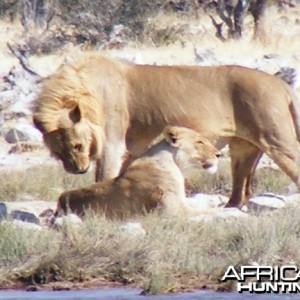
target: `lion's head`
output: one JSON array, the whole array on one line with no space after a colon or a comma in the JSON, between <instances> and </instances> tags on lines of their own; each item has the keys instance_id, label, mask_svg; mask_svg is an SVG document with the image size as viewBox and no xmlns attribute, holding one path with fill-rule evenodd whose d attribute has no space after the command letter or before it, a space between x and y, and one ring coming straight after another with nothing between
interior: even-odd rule
<instances>
[{"instance_id":1,"label":"lion's head","mask_svg":"<svg viewBox=\"0 0 300 300\"><path fill-rule=\"evenodd\" d=\"M42 90L37 99L35 104L33 121L35 125L43 134L43 138L46 145L54 157L62 161L65 170L76 175L88 171L91 159L96 159L101 156L103 150L104 140L102 110L92 90L78 78L76 70L69 66L65 66L43 83Z\"/></svg>"},{"instance_id":2,"label":"lion's head","mask_svg":"<svg viewBox=\"0 0 300 300\"><path fill-rule=\"evenodd\" d=\"M211 173L214 173L217 169L218 159L221 155L220 151L213 146L203 135L193 130L187 128L174 126L167 126L164 130L164 135L167 141L170 145L176 149L175 158L176 163L179 167L183 173L187 174L193 169L197 169L202 168Z\"/></svg>"}]
</instances>

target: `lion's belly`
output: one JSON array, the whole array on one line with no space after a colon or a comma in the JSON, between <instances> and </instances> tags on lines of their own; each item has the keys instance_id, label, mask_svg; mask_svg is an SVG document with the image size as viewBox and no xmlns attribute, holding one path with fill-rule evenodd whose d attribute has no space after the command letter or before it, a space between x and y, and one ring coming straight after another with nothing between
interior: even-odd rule
<instances>
[{"instance_id":1,"label":"lion's belly","mask_svg":"<svg viewBox=\"0 0 300 300\"><path fill-rule=\"evenodd\" d=\"M143 152L148 147L151 142L161 134L165 126L169 125L176 126L180 126L190 128L202 133L207 138L219 149L223 148L230 140L234 136L236 136L236 125L232 117L224 115L221 117L216 115L210 114L208 118L203 117L200 113L196 111L188 117L185 115L179 115L164 121L161 117L158 121L152 121L151 124L137 120L133 120L130 127L127 129L126 140L127 148L131 153L136 154Z\"/></svg>"}]
</instances>

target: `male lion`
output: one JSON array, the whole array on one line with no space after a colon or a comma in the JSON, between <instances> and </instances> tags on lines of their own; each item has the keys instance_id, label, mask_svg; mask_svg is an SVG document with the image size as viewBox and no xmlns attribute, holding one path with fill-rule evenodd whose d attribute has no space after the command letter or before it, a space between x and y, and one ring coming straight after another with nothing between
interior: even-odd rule
<instances>
[{"instance_id":1,"label":"male lion","mask_svg":"<svg viewBox=\"0 0 300 300\"><path fill-rule=\"evenodd\" d=\"M66 170L73 173L82 173L87 170L91 159L97 159L96 181L118 176L126 150L133 154L141 153L155 137L159 135L166 125L175 125L190 128L206 134L207 138L219 149L229 143L232 165L233 190L227 206L242 207L249 197L251 180L258 162L263 152L275 161L279 166L300 188L298 140L300 136L299 123L299 105L292 89L284 82L278 78L260 71L238 66L199 67L195 66L164 66L136 65L110 59L98 54L88 54L73 64L61 67L57 72L44 82L42 90L36 102L34 121L43 134L45 142L53 154L62 161Z\"/></svg>"},{"instance_id":2,"label":"male lion","mask_svg":"<svg viewBox=\"0 0 300 300\"><path fill-rule=\"evenodd\" d=\"M84 215L85 211L89 208L94 212L101 212L110 218L117 217L121 218L128 217L136 213L148 212L159 206L162 213L169 216L180 215L189 215L196 214L197 210L189 207L185 203L185 192L184 177L188 177L191 169L201 167L208 171L216 169L217 157L221 154L218 150L200 134L193 130L181 127L167 126L164 131L164 139L149 148L146 152L129 164L119 176L113 179L109 179L84 188L65 192L59 197L56 215L63 213L66 214L69 209L80 216Z\"/></svg>"}]
</instances>

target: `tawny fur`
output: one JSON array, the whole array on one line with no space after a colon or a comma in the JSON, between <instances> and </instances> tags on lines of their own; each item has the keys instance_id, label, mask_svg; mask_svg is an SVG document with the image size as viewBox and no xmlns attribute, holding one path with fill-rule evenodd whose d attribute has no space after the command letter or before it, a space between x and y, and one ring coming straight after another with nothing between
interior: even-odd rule
<instances>
[{"instance_id":1,"label":"tawny fur","mask_svg":"<svg viewBox=\"0 0 300 300\"><path fill-rule=\"evenodd\" d=\"M164 216L189 216L198 214L197 209L190 208L186 203L184 180L184 176L188 176L189 172L193 169L203 168L208 170L216 166L217 158L220 154L218 150L200 134L190 129L179 127L167 127L164 132L165 138L149 149L142 155L127 166L121 175L114 179L107 180L83 188L65 192L59 197L57 211L56 215L65 214L69 211L82 216L90 209L94 213L99 213L105 215L110 218L124 218L145 212L149 212L157 208Z\"/></svg>"},{"instance_id":2,"label":"tawny fur","mask_svg":"<svg viewBox=\"0 0 300 300\"><path fill-rule=\"evenodd\" d=\"M299 123L299 106L295 94L287 84L278 78L260 71L237 66L224 66L212 67L136 65L110 59L98 54L86 54L74 64L63 66L45 82L36 102L34 120L37 127L43 132L45 141L54 156L62 160L67 171L74 173L82 173L87 170L91 159L97 160L96 181L114 177L119 174L126 151L135 154L142 153L156 136L160 134L166 125L174 125L186 127L205 133L218 149L229 143L232 165L233 189L228 206L240 207L244 205L251 193L251 181L257 164L263 152L270 156L289 177L300 187L298 141L300 136Z\"/></svg>"}]
</instances>

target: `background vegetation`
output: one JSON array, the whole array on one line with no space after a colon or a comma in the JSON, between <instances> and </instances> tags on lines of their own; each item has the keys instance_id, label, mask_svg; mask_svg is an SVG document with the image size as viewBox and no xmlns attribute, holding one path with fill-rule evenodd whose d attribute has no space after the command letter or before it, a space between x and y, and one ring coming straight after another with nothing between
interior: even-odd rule
<instances>
[{"instance_id":1,"label":"background vegetation","mask_svg":"<svg viewBox=\"0 0 300 300\"><path fill-rule=\"evenodd\" d=\"M82 44L89 47L117 47L122 46L121 38L142 42L149 40L149 32L152 42L160 44L165 43L171 43L177 40L177 36L181 29L171 24L166 28L157 30L149 22L150 18L165 14L175 14L184 17L193 17L199 20L205 15L209 15L212 23L215 28L217 38L222 41L241 38L244 30L244 20L247 15L251 15L254 29L253 34L255 38L263 38L265 31L263 19L266 11L273 6L281 7L288 6L296 6L299 1L295 0L210 0L155 0L151 1L143 0L97 0L93 1L65 0L1 0L0 5L0 17L5 18L11 22L20 22L24 30L24 41L30 54L50 53L62 47L69 42L75 45Z\"/></svg>"}]
</instances>

